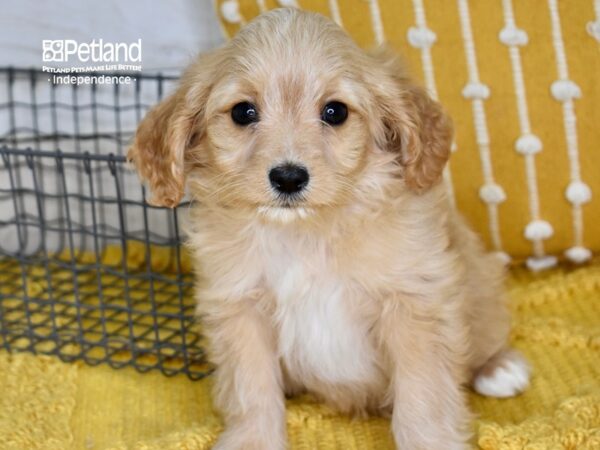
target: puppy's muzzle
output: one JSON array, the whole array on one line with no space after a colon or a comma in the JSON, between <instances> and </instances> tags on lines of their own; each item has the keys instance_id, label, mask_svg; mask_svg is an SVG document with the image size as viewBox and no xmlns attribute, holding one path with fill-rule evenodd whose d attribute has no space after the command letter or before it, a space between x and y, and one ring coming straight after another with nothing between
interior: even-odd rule
<instances>
[{"instance_id":1,"label":"puppy's muzzle","mask_svg":"<svg viewBox=\"0 0 600 450\"><path fill-rule=\"evenodd\" d=\"M308 185L309 179L309 174L305 167L289 163L272 168L269 173L269 180L274 189L278 192L285 195L290 195L300 193Z\"/></svg>"}]
</instances>

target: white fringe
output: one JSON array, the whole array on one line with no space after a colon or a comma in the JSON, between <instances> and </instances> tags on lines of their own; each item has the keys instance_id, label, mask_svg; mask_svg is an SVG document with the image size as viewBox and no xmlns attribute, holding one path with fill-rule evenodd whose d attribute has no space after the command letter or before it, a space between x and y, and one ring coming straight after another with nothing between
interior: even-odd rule
<instances>
[{"instance_id":1,"label":"white fringe","mask_svg":"<svg viewBox=\"0 0 600 450\"><path fill-rule=\"evenodd\" d=\"M576 263L584 262L591 257L591 252L583 246L583 225L581 200L591 200L591 190L581 179L575 109L573 99L581 97L581 91L575 82L569 79L568 68L558 8L557 0L548 0L548 7L550 15L552 30L552 35L558 78L551 86L551 94L562 103L565 134L570 170L570 176L571 182L567 188L565 195L572 205L572 215L574 239L573 246L564 253L567 258ZM583 197L573 192L584 192Z\"/></svg>"},{"instance_id":2,"label":"white fringe","mask_svg":"<svg viewBox=\"0 0 600 450\"><path fill-rule=\"evenodd\" d=\"M588 33L600 43L600 0L594 0L594 7L596 19L597 20L588 22L586 28Z\"/></svg>"},{"instance_id":3,"label":"white fringe","mask_svg":"<svg viewBox=\"0 0 600 450\"><path fill-rule=\"evenodd\" d=\"M296 1L297 0L278 0L278 3L283 7L299 8L299 6Z\"/></svg>"},{"instance_id":4,"label":"white fringe","mask_svg":"<svg viewBox=\"0 0 600 450\"><path fill-rule=\"evenodd\" d=\"M259 10L261 14L266 12L268 9L266 6L265 0L256 0Z\"/></svg>"},{"instance_id":5,"label":"white fringe","mask_svg":"<svg viewBox=\"0 0 600 450\"><path fill-rule=\"evenodd\" d=\"M385 37L381 14L379 5L378 0L369 0L369 4L372 26L374 32L376 44L381 46L385 41Z\"/></svg>"},{"instance_id":6,"label":"white fringe","mask_svg":"<svg viewBox=\"0 0 600 450\"><path fill-rule=\"evenodd\" d=\"M542 150L542 144L539 138L531 132L531 127L527 102L527 98L522 67L519 47L527 44L528 40L527 33L516 26L514 16L512 0L502 0L502 4L505 24L504 28L500 31L499 38L501 42L508 46L509 54L513 75L513 80L521 135L515 143L515 150L524 156L530 216L530 222L524 230L526 238L532 241L534 257L527 260L527 265L532 270L540 270L551 267L557 262L557 258L545 257L543 240L553 236L553 230L550 224L540 219L539 197L535 159L534 155Z\"/></svg>"},{"instance_id":7,"label":"white fringe","mask_svg":"<svg viewBox=\"0 0 600 450\"><path fill-rule=\"evenodd\" d=\"M475 130L484 180L484 185L480 190L480 196L487 205L490 235L494 249L499 253L505 255L502 248L502 242L499 227L497 204L505 200L506 196L502 188L495 182L490 154L490 142L484 106L484 101L489 95L489 87L480 82L469 9L467 0L457 0L469 80L463 91L463 95L470 99L472 103Z\"/></svg>"},{"instance_id":8,"label":"white fringe","mask_svg":"<svg viewBox=\"0 0 600 450\"><path fill-rule=\"evenodd\" d=\"M225 21L231 23L238 24L242 26L246 24L246 20L241 14L239 8L239 4L237 0L226 0L221 3L220 10L221 14Z\"/></svg>"},{"instance_id":9,"label":"white fringe","mask_svg":"<svg viewBox=\"0 0 600 450\"><path fill-rule=\"evenodd\" d=\"M339 7L338 2L337 0L329 0L329 7L332 19L341 27L343 27L343 24Z\"/></svg>"}]
</instances>

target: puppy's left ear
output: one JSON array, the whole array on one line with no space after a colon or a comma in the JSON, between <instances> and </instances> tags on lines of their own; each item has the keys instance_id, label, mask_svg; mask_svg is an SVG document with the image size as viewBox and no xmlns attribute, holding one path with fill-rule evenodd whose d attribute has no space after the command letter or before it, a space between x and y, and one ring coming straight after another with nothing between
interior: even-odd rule
<instances>
[{"instance_id":1,"label":"puppy's left ear","mask_svg":"<svg viewBox=\"0 0 600 450\"><path fill-rule=\"evenodd\" d=\"M443 169L449 158L453 135L452 122L439 103L433 100L423 88L417 85L407 76L401 64L393 54L384 51L372 55L378 63L378 72L376 76L379 80L375 89L379 111L383 124L383 148L399 154L399 162L403 168L403 177L407 186L418 193L431 187L441 179Z\"/></svg>"}]
</instances>

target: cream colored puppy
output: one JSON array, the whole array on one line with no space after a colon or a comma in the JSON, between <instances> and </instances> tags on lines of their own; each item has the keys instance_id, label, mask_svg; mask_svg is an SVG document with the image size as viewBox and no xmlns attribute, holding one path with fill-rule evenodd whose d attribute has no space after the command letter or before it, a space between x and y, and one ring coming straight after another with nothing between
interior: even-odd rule
<instances>
[{"instance_id":1,"label":"cream colored puppy","mask_svg":"<svg viewBox=\"0 0 600 450\"><path fill-rule=\"evenodd\" d=\"M198 273L197 300L212 359L216 366L214 398L227 426L215 449L282 449L286 447L285 395L308 392L344 413L390 413L395 441L399 449L447 450L467 448L470 418L463 387L471 382L480 393L501 397L515 395L529 384L526 360L508 348L509 318L504 301L501 263L493 256L485 254L476 236L449 206L440 178L449 153L452 136L451 123L438 104L403 74L403 68L390 53L365 53L336 25L320 15L290 9L273 11L256 19L223 47L202 57L187 70L176 93L151 110L140 126L129 155L153 191L155 204L176 206L187 188L193 200L188 234Z\"/></svg>"}]
</instances>

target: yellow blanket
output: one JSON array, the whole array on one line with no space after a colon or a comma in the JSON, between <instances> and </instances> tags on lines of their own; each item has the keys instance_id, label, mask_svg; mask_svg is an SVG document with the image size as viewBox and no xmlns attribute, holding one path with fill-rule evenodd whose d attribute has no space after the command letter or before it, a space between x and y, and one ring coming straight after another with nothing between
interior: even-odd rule
<instances>
[{"instance_id":1,"label":"yellow blanket","mask_svg":"<svg viewBox=\"0 0 600 450\"><path fill-rule=\"evenodd\" d=\"M221 429L221 421L211 407L210 394L211 377L195 383L182 376L168 378L158 373L139 374L131 369L115 370L105 367L90 367L79 364L64 364L53 358L0 352L0 450L57 449L209 449ZM532 387L521 397L507 400L487 399L471 394L472 408L481 416L474 424L474 443L485 449L600 449L600 260L592 265L578 270L558 269L538 276L518 269L511 276L509 284L515 323L512 341L532 360L534 374ZM340 415L306 397L290 401L288 407L288 428L292 449L340 449L375 450L393 449L388 422L380 417L357 421Z\"/></svg>"}]
</instances>

